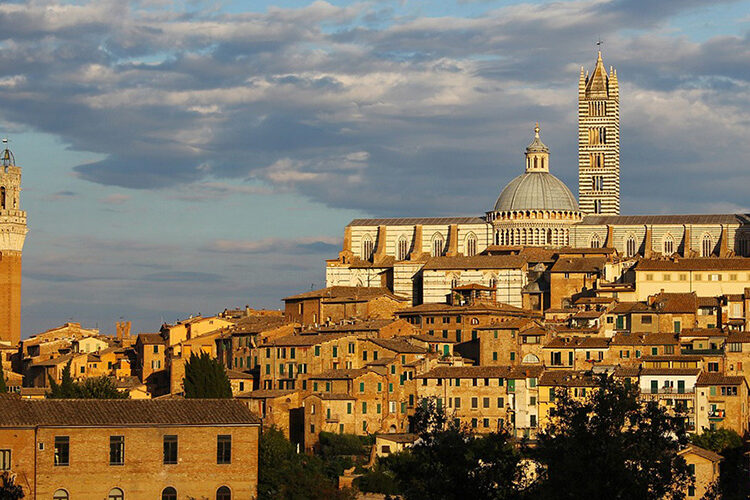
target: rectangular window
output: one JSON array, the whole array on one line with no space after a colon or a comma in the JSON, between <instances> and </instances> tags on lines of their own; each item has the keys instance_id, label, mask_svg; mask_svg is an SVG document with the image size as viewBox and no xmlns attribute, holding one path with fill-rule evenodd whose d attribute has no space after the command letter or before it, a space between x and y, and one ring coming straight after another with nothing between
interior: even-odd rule
<instances>
[{"instance_id":1,"label":"rectangular window","mask_svg":"<svg viewBox=\"0 0 750 500\"><path fill-rule=\"evenodd\" d=\"M178 437L175 435L165 435L163 439L163 464L178 464Z\"/></svg>"},{"instance_id":2,"label":"rectangular window","mask_svg":"<svg viewBox=\"0 0 750 500\"><path fill-rule=\"evenodd\" d=\"M680 333L681 331L681 322L679 321L674 321L674 332L676 333Z\"/></svg>"},{"instance_id":3,"label":"rectangular window","mask_svg":"<svg viewBox=\"0 0 750 500\"><path fill-rule=\"evenodd\" d=\"M366 414L367 412L367 402L362 402L362 414Z\"/></svg>"},{"instance_id":4,"label":"rectangular window","mask_svg":"<svg viewBox=\"0 0 750 500\"><path fill-rule=\"evenodd\" d=\"M492 357L493 361L497 361L498 359L498 354L495 350L495 352L493 352L493 356Z\"/></svg>"},{"instance_id":5,"label":"rectangular window","mask_svg":"<svg viewBox=\"0 0 750 500\"><path fill-rule=\"evenodd\" d=\"M159 347L158 345L154 345L153 348L153 353L158 353L159 351Z\"/></svg>"},{"instance_id":6,"label":"rectangular window","mask_svg":"<svg viewBox=\"0 0 750 500\"><path fill-rule=\"evenodd\" d=\"M0 470L4 471L5 470L11 470L11 449L2 449L0 452Z\"/></svg>"},{"instance_id":7,"label":"rectangular window","mask_svg":"<svg viewBox=\"0 0 750 500\"><path fill-rule=\"evenodd\" d=\"M472 397L471 400L471 408L475 409L478 408L478 398L476 397Z\"/></svg>"},{"instance_id":8,"label":"rectangular window","mask_svg":"<svg viewBox=\"0 0 750 500\"><path fill-rule=\"evenodd\" d=\"M110 436L110 444L109 465L124 465L124 436Z\"/></svg>"},{"instance_id":9,"label":"rectangular window","mask_svg":"<svg viewBox=\"0 0 750 500\"><path fill-rule=\"evenodd\" d=\"M652 319L651 315L643 315L641 318L641 323L644 324L652 324Z\"/></svg>"},{"instance_id":10,"label":"rectangular window","mask_svg":"<svg viewBox=\"0 0 750 500\"><path fill-rule=\"evenodd\" d=\"M231 435L217 435L217 464L231 464Z\"/></svg>"},{"instance_id":11,"label":"rectangular window","mask_svg":"<svg viewBox=\"0 0 750 500\"><path fill-rule=\"evenodd\" d=\"M502 397L498 397L497 400L497 407L499 408L503 408L504 406L504 398Z\"/></svg>"},{"instance_id":12,"label":"rectangular window","mask_svg":"<svg viewBox=\"0 0 750 500\"><path fill-rule=\"evenodd\" d=\"M461 406L461 398L459 397L455 397L454 400L454 405L456 409L459 409Z\"/></svg>"},{"instance_id":13,"label":"rectangular window","mask_svg":"<svg viewBox=\"0 0 750 500\"><path fill-rule=\"evenodd\" d=\"M315 356L319 356L320 354L320 346L318 345L317 344L314 348L314 354Z\"/></svg>"},{"instance_id":14,"label":"rectangular window","mask_svg":"<svg viewBox=\"0 0 750 500\"><path fill-rule=\"evenodd\" d=\"M488 397L484 397L483 400L483 408L490 408L490 398Z\"/></svg>"},{"instance_id":15,"label":"rectangular window","mask_svg":"<svg viewBox=\"0 0 750 500\"><path fill-rule=\"evenodd\" d=\"M56 436L55 439L54 466L69 466L69 436Z\"/></svg>"},{"instance_id":16,"label":"rectangular window","mask_svg":"<svg viewBox=\"0 0 750 500\"><path fill-rule=\"evenodd\" d=\"M510 354L510 360L513 361L515 360L516 353L511 351Z\"/></svg>"},{"instance_id":17,"label":"rectangular window","mask_svg":"<svg viewBox=\"0 0 750 500\"><path fill-rule=\"evenodd\" d=\"M333 346L332 351L332 357L337 357L338 349L338 347L337 346Z\"/></svg>"},{"instance_id":18,"label":"rectangular window","mask_svg":"<svg viewBox=\"0 0 750 500\"><path fill-rule=\"evenodd\" d=\"M365 389L365 384L364 382L360 382L359 387L359 391L362 393L364 393Z\"/></svg>"}]
</instances>

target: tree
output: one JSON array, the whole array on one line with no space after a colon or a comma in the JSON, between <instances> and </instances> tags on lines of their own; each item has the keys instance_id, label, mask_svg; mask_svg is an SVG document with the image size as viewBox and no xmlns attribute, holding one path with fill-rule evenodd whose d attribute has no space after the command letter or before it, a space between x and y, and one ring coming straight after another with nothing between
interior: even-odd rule
<instances>
[{"instance_id":1,"label":"tree","mask_svg":"<svg viewBox=\"0 0 750 500\"><path fill-rule=\"evenodd\" d=\"M408 500L419 500L438 499L448 500L469 498L498 500L520 498L523 494L521 456L511 442L510 435L505 429L482 436L476 436L467 428L448 418L444 410L436 405L434 399L426 398L420 402L411 421L412 429L416 430L419 438L409 450L391 455L382 461L382 466L393 472L400 493Z\"/></svg>"},{"instance_id":2,"label":"tree","mask_svg":"<svg viewBox=\"0 0 750 500\"><path fill-rule=\"evenodd\" d=\"M25 494L21 486L15 484L15 478L9 471L5 471L0 474L0 500L19 500L24 498Z\"/></svg>"},{"instance_id":3,"label":"tree","mask_svg":"<svg viewBox=\"0 0 750 500\"><path fill-rule=\"evenodd\" d=\"M232 398L232 393L231 386L225 370L223 366L217 359L213 358L206 352L201 352L199 356L192 352L188 361L185 366L185 375L183 380L186 398Z\"/></svg>"},{"instance_id":4,"label":"tree","mask_svg":"<svg viewBox=\"0 0 750 500\"><path fill-rule=\"evenodd\" d=\"M554 407L550 410L550 423L538 433L538 445L531 453L543 466L534 498L577 499L583 498L648 499L682 498L692 479L686 463L678 453L687 441L684 416L677 414L671 416L655 402L644 404L638 401L638 390L603 375L598 381L598 387L585 399L575 399L565 390L556 391Z\"/></svg>"},{"instance_id":5,"label":"tree","mask_svg":"<svg viewBox=\"0 0 750 500\"><path fill-rule=\"evenodd\" d=\"M734 430L721 428L716 430L704 429L702 433L691 435L690 440L695 445L721 454L724 459L720 464L720 475L718 483L714 488L720 492L720 497L726 500L743 499L750 497L750 485L748 481L748 473L742 439Z\"/></svg>"},{"instance_id":6,"label":"tree","mask_svg":"<svg viewBox=\"0 0 750 500\"><path fill-rule=\"evenodd\" d=\"M7 393L7 388L2 362L0 362L0 394L5 393Z\"/></svg>"},{"instance_id":7,"label":"tree","mask_svg":"<svg viewBox=\"0 0 750 500\"><path fill-rule=\"evenodd\" d=\"M69 360L62 371L61 383L59 384L53 379L51 375L48 375L48 379L50 387L50 391L47 395L47 398L58 399L68 399L77 398L77 393L74 381L72 380L71 371L71 364L72 360Z\"/></svg>"},{"instance_id":8,"label":"tree","mask_svg":"<svg viewBox=\"0 0 750 500\"><path fill-rule=\"evenodd\" d=\"M62 372L62 377L60 385L50 376L48 377L50 386L50 390L45 396L50 399L126 399L130 396L126 392L118 390L113 380L106 376L88 378L81 382L72 381L71 372L71 361L68 361Z\"/></svg>"},{"instance_id":9,"label":"tree","mask_svg":"<svg viewBox=\"0 0 750 500\"><path fill-rule=\"evenodd\" d=\"M339 490L334 482L324 475L323 469L324 465L322 460L316 456L296 453L295 447L285 437L282 432L274 428L264 429L260 439L259 456L258 500L350 500L354 498L350 490Z\"/></svg>"}]
</instances>

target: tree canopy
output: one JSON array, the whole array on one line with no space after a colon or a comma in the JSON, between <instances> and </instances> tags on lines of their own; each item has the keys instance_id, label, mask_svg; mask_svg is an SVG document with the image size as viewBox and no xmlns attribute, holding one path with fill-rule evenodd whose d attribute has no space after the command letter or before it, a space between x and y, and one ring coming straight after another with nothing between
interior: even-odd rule
<instances>
[{"instance_id":1,"label":"tree canopy","mask_svg":"<svg viewBox=\"0 0 750 500\"><path fill-rule=\"evenodd\" d=\"M3 471L0 475L0 500L19 500L25 498L25 493L20 485L15 484L15 477L8 471Z\"/></svg>"},{"instance_id":2,"label":"tree canopy","mask_svg":"<svg viewBox=\"0 0 750 500\"><path fill-rule=\"evenodd\" d=\"M189 359L185 365L184 388L186 398L231 398L232 394L231 385L224 367L217 359L213 358L206 352L201 352L199 356L192 352Z\"/></svg>"},{"instance_id":3,"label":"tree canopy","mask_svg":"<svg viewBox=\"0 0 750 500\"><path fill-rule=\"evenodd\" d=\"M50 390L46 395L47 398L54 399L126 399L130 396L126 392L118 390L115 383L110 377L104 376L87 378L80 382L73 381L71 374L71 361L68 361L62 372L61 382L58 384L50 375L48 378Z\"/></svg>"},{"instance_id":4,"label":"tree canopy","mask_svg":"<svg viewBox=\"0 0 750 500\"><path fill-rule=\"evenodd\" d=\"M629 499L635 498L659 500L667 498L681 498L693 480L686 463L677 453L688 442L684 416L679 414L670 415L654 401L644 404L638 400L637 390L608 376L601 376L597 387L584 399L574 398L567 390L556 391L555 404L550 413L551 422L538 433L538 445L529 453L543 465L534 498L569 499L592 498Z\"/></svg>"}]
</instances>

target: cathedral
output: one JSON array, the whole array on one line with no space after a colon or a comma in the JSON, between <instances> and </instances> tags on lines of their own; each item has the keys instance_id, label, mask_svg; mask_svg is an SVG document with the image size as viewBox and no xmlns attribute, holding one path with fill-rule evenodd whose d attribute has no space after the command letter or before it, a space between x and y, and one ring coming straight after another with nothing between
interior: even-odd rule
<instances>
[{"instance_id":1,"label":"cathedral","mask_svg":"<svg viewBox=\"0 0 750 500\"><path fill-rule=\"evenodd\" d=\"M576 248L609 249L626 260L640 258L750 256L750 219L744 214L692 215L620 215L620 157L619 88L616 69L606 70L600 51L593 72L589 73L581 68L578 93L578 201L564 183L552 174L549 148L542 142L539 125L535 127L533 139L525 150L524 171L503 188L493 207L482 216L468 217L355 219L345 229L343 249L337 259L326 261L326 286L387 286L396 293L412 298L414 304L445 301L445 286L472 283L496 288L498 301L521 306L518 291L527 284L521 264L511 262L512 247ZM444 283L431 291L431 278Z\"/></svg>"}]
</instances>

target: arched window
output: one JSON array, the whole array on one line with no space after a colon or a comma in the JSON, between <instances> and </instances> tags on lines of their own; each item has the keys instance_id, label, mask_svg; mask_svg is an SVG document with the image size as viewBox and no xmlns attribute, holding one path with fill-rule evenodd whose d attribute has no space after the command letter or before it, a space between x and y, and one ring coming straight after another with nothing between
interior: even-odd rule
<instances>
[{"instance_id":1,"label":"arched window","mask_svg":"<svg viewBox=\"0 0 750 500\"><path fill-rule=\"evenodd\" d=\"M216 495L216 500L231 500L231 493L230 489L226 486L222 486L217 490Z\"/></svg>"},{"instance_id":2,"label":"arched window","mask_svg":"<svg viewBox=\"0 0 750 500\"><path fill-rule=\"evenodd\" d=\"M532 353L530 353L523 357L522 363L526 364L530 364L539 363L540 361L538 357Z\"/></svg>"},{"instance_id":3,"label":"arched window","mask_svg":"<svg viewBox=\"0 0 750 500\"><path fill-rule=\"evenodd\" d=\"M636 253L636 242L635 238L632 234L628 236L626 243L626 256L631 257L635 255Z\"/></svg>"},{"instance_id":4,"label":"arched window","mask_svg":"<svg viewBox=\"0 0 750 500\"><path fill-rule=\"evenodd\" d=\"M663 254L666 255L672 255L674 252L674 241L673 237L669 234L667 234L664 239L663 242Z\"/></svg>"},{"instance_id":5,"label":"arched window","mask_svg":"<svg viewBox=\"0 0 750 500\"><path fill-rule=\"evenodd\" d=\"M124 500L124 494L122 490L118 488L112 488L109 493L108 498L108 500Z\"/></svg>"},{"instance_id":6,"label":"arched window","mask_svg":"<svg viewBox=\"0 0 750 500\"><path fill-rule=\"evenodd\" d=\"M597 200L599 199L595 200L594 201L594 213L596 214L600 214L602 211L602 205L601 200Z\"/></svg>"},{"instance_id":7,"label":"arched window","mask_svg":"<svg viewBox=\"0 0 750 500\"><path fill-rule=\"evenodd\" d=\"M53 500L69 500L69 496L68 492L62 489L59 489L54 492L53 496Z\"/></svg>"},{"instance_id":8,"label":"arched window","mask_svg":"<svg viewBox=\"0 0 750 500\"><path fill-rule=\"evenodd\" d=\"M713 244L711 236L709 234L705 234L702 239L701 254L702 257L708 257L712 255L713 251Z\"/></svg>"},{"instance_id":9,"label":"arched window","mask_svg":"<svg viewBox=\"0 0 750 500\"><path fill-rule=\"evenodd\" d=\"M497 277L493 275L493 276L490 277L489 284L488 286L491 288L496 288L498 283Z\"/></svg>"},{"instance_id":10,"label":"arched window","mask_svg":"<svg viewBox=\"0 0 750 500\"><path fill-rule=\"evenodd\" d=\"M471 232L466 239L466 256L473 256L477 254L477 240L476 236Z\"/></svg>"},{"instance_id":11,"label":"arched window","mask_svg":"<svg viewBox=\"0 0 750 500\"><path fill-rule=\"evenodd\" d=\"M372 239L369 235L365 235L362 240L361 250L361 258L364 260L368 260L372 258L374 250L374 244Z\"/></svg>"},{"instance_id":12,"label":"arched window","mask_svg":"<svg viewBox=\"0 0 750 500\"><path fill-rule=\"evenodd\" d=\"M440 256L443 254L444 244L444 240L443 236L439 233L434 234L432 240L432 256Z\"/></svg>"},{"instance_id":13,"label":"arched window","mask_svg":"<svg viewBox=\"0 0 750 500\"><path fill-rule=\"evenodd\" d=\"M451 275L451 289L452 289L456 288L459 284L459 281L457 276L453 275L452 277Z\"/></svg>"},{"instance_id":14,"label":"arched window","mask_svg":"<svg viewBox=\"0 0 750 500\"><path fill-rule=\"evenodd\" d=\"M398 241L397 260L406 260L408 253L408 244L407 239L403 236L401 236Z\"/></svg>"},{"instance_id":15,"label":"arched window","mask_svg":"<svg viewBox=\"0 0 750 500\"><path fill-rule=\"evenodd\" d=\"M593 234L590 241L590 247L593 248L600 248L601 246L601 242L600 238L598 234Z\"/></svg>"},{"instance_id":16,"label":"arched window","mask_svg":"<svg viewBox=\"0 0 750 500\"><path fill-rule=\"evenodd\" d=\"M0 187L0 209L5 209L6 207L6 188L4 187Z\"/></svg>"},{"instance_id":17,"label":"arched window","mask_svg":"<svg viewBox=\"0 0 750 500\"><path fill-rule=\"evenodd\" d=\"M163 489L161 496L161 500L177 500L177 493L176 489L170 486Z\"/></svg>"},{"instance_id":18,"label":"arched window","mask_svg":"<svg viewBox=\"0 0 750 500\"><path fill-rule=\"evenodd\" d=\"M472 325L478 325L479 323L479 322L478 318L471 318L470 323Z\"/></svg>"}]
</instances>

